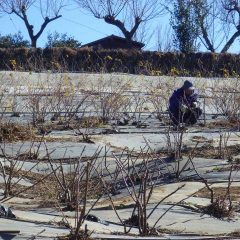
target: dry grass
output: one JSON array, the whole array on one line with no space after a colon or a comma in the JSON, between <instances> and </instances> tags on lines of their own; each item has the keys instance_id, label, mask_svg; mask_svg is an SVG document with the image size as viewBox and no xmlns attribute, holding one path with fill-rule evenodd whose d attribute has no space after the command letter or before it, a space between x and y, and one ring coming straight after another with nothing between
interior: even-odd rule
<instances>
[{"instance_id":1,"label":"dry grass","mask_svg":"<svg viewBox=\"0 0 240 240\"><path fill-rule=\"evenodd\" d=\"M206 146L205 146L197 148L194 151L194 157L210 159L217 159L222 158L219 153L219 149L218 147L216 148L210 145ZM232 146L227 146L224 150L226 157L228 157L230 158L231 156L238 155L240 151L240 145L236 145ZM191 153L192 149L187 149L182 151L183 154L188 155Z\"/></svg>"},{"instance_id":2,"label":"dry grass","mask_svg":"<svg viewBox=\"0 0 240 240\"><path fill-rule=\"evenodd\" d=\"M0 142L9 142L20 141L24 141L33 139L34 135L34 134L30 126L26 126L15 123L1 123L0 126Z\"/></svg>"},{"instance_id":3,"label":"dry grass","mask_svg":"<svg viewBox=\"0 0 240 240\"><path fill-rule=\"evenodd\" d=\"M124 223L131 226L135 226L138 227L139 225L139 217L136 215L132 215L132 216L124 221Z\"/></svg>"},{"instance_id":4,"label":"dry grass","mask_svg":"<svg viewBox=\"0 0 240 240\"><path fill-rule=\"evenodd\" d=\"M230 188L231 197L233 201L240 201L240 187L232 186ZM222 198L225 196L227 189L227 187L213 187L214 196L218 196ZM197 197L208 198L210 199L211 197L209 190L205 187L199 191L193 196Z\"/></svg>"},{"instance_id":5,"label":"dry grass","mask_svg":"<svg viewBox=\"0 0 240 240\"><path fill-rule=\"evenodd\" d=\"M233 215L233 210L231 206L229 201L228 201L223 198L219 197L215 199L214 202L207 206L201 207L202 212L205 214L207 214L220 219L229 218L231 218Z\"/></svg>"},{"instance_id":6,"label":"dry grass","mask_svg":"<svg viewBox=\"0 0 240 240\"><path fill-rule=\"evenodd\" d=\"M51 175L43 181L39 183L33 187L25 191L26 187L19 184L16 184L12 189L11 194L14 195L24 190L24 193L19 195L19 197L34 199L39 201L39 207L43 206L48 207L56 206L61 194L62 190L59 185L56 179L53 175ZM12 175L17 178L24 176L24 179L27 179L33 184L45 177L47 175L38 173L30 172L23 170L15 170ZM96 178L90 180L89 185L88 198L94 199L101 195L103 191L103 187L100 181ZM72 176L71 174L66 174L64 179L68 182L71 182ZM79 189L84 188L85 183L83 180L80 184ZM0 184L0 189L5 187L3 184ZM8 171L8 169L5 170Z\"/></svg>"},{"instance_id":7,"label":"dry grass","mask_svg":"<svg viewBox=\"0 0 240 240\"><path fill-rule=\"evenodd\" d=\"M240 230L237 230L229 234L230 236L235 237L240 237Z\"/></svg>"},{"instance_id":8,"label":"dry grass","mask_svg":"<svg viewBox=\"0 0 240 240\"><path fill-rule=\"evenodd\" d=\"M214 147L209 144L198 148L194 149L194 157L198 158L213 159L222 159L222 157L220 153L219 154L219 149L218 147ZM230 160L232 160L232 156L236 156L237 155L240 153L240 146L239 144L235 144L237 145L228 146L224 148L225 157ZM158 155L155 154L154 156L163 157L167 157L165 156L173 157L174 155L174 151L171 156L167 150L161 150L157 152ZM193 149L194 148L186 148L181 150L182 155L188 156L192 153Z\"/></svg>"},{"instance_id":9,"label":"dry grass","mask_svg":"<svg viewBox=\"0 0 240 240\"><path fill-rule=\"evenodd\" d=\"M59 189L56 182L53 178L51 179L46 179L35 186L29 189L25 191L25 189L27 189L27 187L19 184L14 185L11 190L11 194L12 196L17 195L22 198L25 198L34 199L39 206L39 207L43 206L45 207L56 206ZM4 189L4 185L0 183L0 189ZM32 177L31 182L35 182ZM23 193L19 194L18 193L22 192L23 190Z\"/></svg>"},{"instance_id":10,"label":"dry grass","mask_svg":"<svg viewBox=\"0 0 240 240\"><path fill-rule=\"evenodd\" d=\"M79 235L77 239L75 238L74 234L71 234L66 236L62 236L57 238L59 240L92 240L94 239L90 237L88 233L85 232L87 231L80 231Z\"/></svg>"},{"instance_id":11,"label":"dry grass","mask_svg":"<svg viewBox=\"0 0 240 240\"><path fill-rule=\"evenodd\" d=\"M225 119L227 120L221 119L223 120L216 120L218 121L208 123L206 126L207 127L211 129L222 128L239 128L240 124L240 120L231 120Z\"/></svg>"}]
</instances>

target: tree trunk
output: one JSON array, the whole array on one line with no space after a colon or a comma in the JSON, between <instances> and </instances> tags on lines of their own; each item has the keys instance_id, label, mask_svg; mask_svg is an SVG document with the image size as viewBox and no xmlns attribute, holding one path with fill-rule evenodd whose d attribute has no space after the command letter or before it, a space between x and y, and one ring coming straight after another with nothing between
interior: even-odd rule
<instances>
[{"instance_id":1,"label":"tree trunk","mask_svg":"<svg viewBox=\"0 0 240 240\"><path fill-rule=\"evenodd\" d=\"M133 27L130 32L127 30L124 24L125 23L121 21L116 19L112 16L107 15L109 16L104 17L105 23L106 21L109 25L110 24L114 25L120 29L124 36L126 40L130 43L132 42L132 39L138 28L141 22L142 22L140 18L138 17L135 18L135 23Z\"/></svg>"},{"instance_id":2,"label":"tree trunk","mask_svg":"<svg viewBox=\"0 0 240 240\"><path fill-rule=\"evenodd\" d=\"M32 48L36 48L37 44L37 39L33 38L31 38L31 46Z\"/></svg>"},{"instance_id":3,"label":"tree trunk","mask_svg":"<svg viewBox=\"0 0 240 240\"><path fill-rule=\"evenodd\" d=\"M12 11L23 20L28 31L31 41L31 47L36 48L37 46L37 41L38 39L41 35L48 24L53 21L61 17L62 17L62 15L58 15L52 18L46 17L45 16L44 21L39 31L35 36L34 33L34 29L33 31L34 26L29 23L28 17L26 13L26 9L22 9L22 16L15 11Z\"/></svg>"},{"instance_id":4,"label":"tree trunk","mask_svg":"<svg viewBox=\"0 0 240 240\"><path fill-rule=\"evenodd\" d=\"M201 28L204 40L205 40L208 50L212 51L210 52L215 52L215 50L208 36L208 35L207 31L203 25L203 23L201 23Z\"/></svg>"},{"instance_id":5,"label":"tree trunk","mask_svg":"<svg viewBox=\"0 0 240 240\"><path fill-rule=\"evenodd\" d=\"M233 35L226 44L222 50L221 53L224 53L228 51L228 50L231 46L235 40L236 38L240 36L240 32L238 29L238 31L233 34Z\"/></svg>"}]
</instances>

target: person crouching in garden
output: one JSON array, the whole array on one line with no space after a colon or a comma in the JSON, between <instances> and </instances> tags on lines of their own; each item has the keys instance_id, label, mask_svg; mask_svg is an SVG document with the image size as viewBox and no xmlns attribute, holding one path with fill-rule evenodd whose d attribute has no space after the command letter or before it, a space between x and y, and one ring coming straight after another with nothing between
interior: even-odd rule
<instances>
[{"instance_id":1,"label":"person crouching in garden","mask_svg":"<svg viewBox=\"0 0 240 240\"><path fill-rule=\"evenodd\" d=\"M198 94L197 94L193 85L190 81L186 80L181 88L175 90L169 100L169 111L170 117L173 123L176 127L180 126L184 123L187 125L192 125L196 124L198 119L202 113L202 111L199 106L198 101Z\"/></svg>"}]
</instances>

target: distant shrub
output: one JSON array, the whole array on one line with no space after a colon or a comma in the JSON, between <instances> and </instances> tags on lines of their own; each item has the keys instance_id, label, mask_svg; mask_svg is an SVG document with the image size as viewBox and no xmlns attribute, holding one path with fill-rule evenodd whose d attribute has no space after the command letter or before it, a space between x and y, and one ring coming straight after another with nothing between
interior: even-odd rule
<instances>
[{"instance_id":1,"label":"distant shrub","mask_svg":"<svg viewBox=\"0 0 240 240\"><path fill-rule=\"evenodd\" d=\"M67 35L67 33L61 34L55 31L56 32L48 34L47 39L46 48L61 47L78 48L82 45L81 44L78 40L74 39L74 37L70 36Z\"/></svg>"},{"instance_id":2,"label":"distant shrub","mask_svg":"<svg viewBox=\"0 0 240 240\"><path fill-rule=\"evenodd\" d=\"M3 36L0 33L0 48L14 48L29 47L30 45L29 41L25 40L23 37L21 32L19 32L15 34L14 35L10 34Z\"/></svg>"}]
</instances>

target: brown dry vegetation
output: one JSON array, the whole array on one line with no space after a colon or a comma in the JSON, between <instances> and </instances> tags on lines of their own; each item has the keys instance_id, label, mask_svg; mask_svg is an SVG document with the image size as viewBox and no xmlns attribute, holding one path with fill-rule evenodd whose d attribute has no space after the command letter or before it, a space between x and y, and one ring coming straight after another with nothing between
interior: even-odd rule
<instances>
[{"instance_id":1,"label":"brown dry vegetation","mask_svg":"<svg viewBox=\"0 0 240 240\"><path fill-rule=\"evenodd\" d=\"M17 194L19 197L27 198L36 200L36 203L40 206L38 207L44 206L44 207L48 206L48 207L52 206L54 207L58 206L61 190L61 189L55 177L51 175L43 180L45 181L40 181L42 179L47 175L44 174L36 173L23 170L15 170L12 175L17 178L23 176L27 179L33 184L39 181L41 182L34 186L25 191L24 191L27 187L23 186L19 184L14 185L11 191L11 195L13 196ZM102 195L103 187L98 179L91 179L89 182L88 198L91 199L97 198L101 193ZM66 181L71 181L71 174L65 174ZM86 182L82 181L80 185L81 190L81 185L84 186ZM5 187L1 184L0 184L0 189ZM23 191L19 196L18 193ZM7 172L7 167L6 170Z\"/></svg>"},{"instance_id":2,"label":"brown dry vegetation","mask_svg":"<svg viewBox=\"0 0 240 240\"><path fill-rule=\"evenodd\" d=\"M20 124L12 123L1 123L0 126L0 142L9 142L29 140L33 139L34 135L31 126L25 126Z\"/></svg>"},{"instance_id":3,"label":"brown dry vegetation","mask_svg":"<svg viewBox=\"0 0 240 240\"><path fill-rule=\"evenodd\" d=\"M165 53L159 52L128 50L100 50L96 51L91 48L69 49L71 48L60 48L42 49L38 48L34 49L20 48L14 49L0 49L0 58L5 60L0 63L0 70L5 70L42 71L46 70L61 71L108 72L120 72L137 74L158 75L183 76L206 76L210 77L217 76L235 76L240 74L239 55L224 53L226 54L208 53L192 53L186 54L182 53L170 52ZM16 64L12 66L10 63L14 60Z\"/></svg>"},{"instance_id":4,"label":"brown dry vegetation","mask_svg":"<svg viewBox=\"0 0 240 240\"><path fill-rule=\"evenodd\" d=\"M92 238L88 235L90 234L83 231L80 231L79 235L77 239L76 238L75 236L70 234L71 235L66 236L62 236L57 238L59 240L93 240L93 238Z\"/></svg>"},{"instance_id":5,"label":"brown dry vegetation","mask_svg":"<svg viewBox=\"0 0 240 240\"><path fill-rule=\"evenodd\" d=\"M231 121L226 119L227 120L220 120L213 122L207 123L206 127L211 128L209 129L224 128L236 128L238 129L240 125L240 120L232 119Z\"/></svg>"},{"instance_id":6,"label":"brown dry vegetation","mask_svg":"<svg viewBox=\"0 0 240 240\"><path fill-rule=\"evenodd\" d=\"M232 186L231 188L230 186L230 191L232 200L235 201L239 202L240 200L240 187ZM212 188L215 196L218 196L222 198L226 195L227 188L223 187L214 187ZM208 189L206 187L198 191L194 196L196 197L211 198L211 195Z\"/></svg>"},{"instance_id":7,"label":"brown dry vegetation","mask_svg":"<svg viewBox=\"0 0 240 240\"><path fill-rule=\"evenodd\" d=\"M189 156L192 152L194 149L194 157L209 159L221 159L222 157L219 152L219 148L218 147L214 147L209 144L210 145L205 145L201 147L195 148L197 149L189 148L187 147L182 149L182 155ZM239 154L240 152L240 145L236 145L232 146L228 146L224 149L226 157L229 159L227 160L231 160L232 156L235 156ZM165 150L160 150L157 154L157 156L162 157L166 157L168 152Z\"/></svg>"},{"instance_id":8,"label":"brown dry vegetation","mask_svg":"<svg viewBox=\"0 0 240 240\"><path fill-rule=\"evenodd\" d=\"M204 158L209 159L218 159L223 157L221 155L220 157L219 149L210 145L206 145L202 147L200 147L194 150L194 157ZM233 146L228 146L224 149L226 154L225 154L227 158L228 156L230 161L231 159L231 157L240 153L240 145L235 145ZM189 155L191 153L192 149L185 149L181 152L185 155Z\"/></svg>"},{"instance_id":9,"label":"brown dry vegetation","mask_svg":"<svg viewBox=\"0 0 240 240\"><path fill-rule=\"evenodd\" d=\"M230 236L235 237L240 237L240 231L238 230L235 231L229 234Z\"/></svg>"},{"instance_id":10,"label":"brown dry vegetation","mask_svg":"<svg viewBox=\"0 0 240 240\"><path fill-rule=\"evenodd\" d=\"M47 122L44 124L42 124L36 128L35 128L30 125L24 125L17 123L1 123L0 126L0 142L9 142L26 141L30 140L32 141L37 140L35 141L41 140L42 142L44 135L44 140L46 140L50 142L54 142L56 141L60 142L69 140L76 141L85 141L82 139L70 137L68 138L57 138L47 136L47 132L48 133L54 130L58 131L73 130L76 126L77 124L79 128L87 128L87 122L88 122L87 118L84 118L83 120L79 122L73 121L67 126L66 125L53 122ZM93 125L90 127L96 127L101 125L102 123L100 119L98 121L94 119Z\"/></svg>"}]
</instances>

